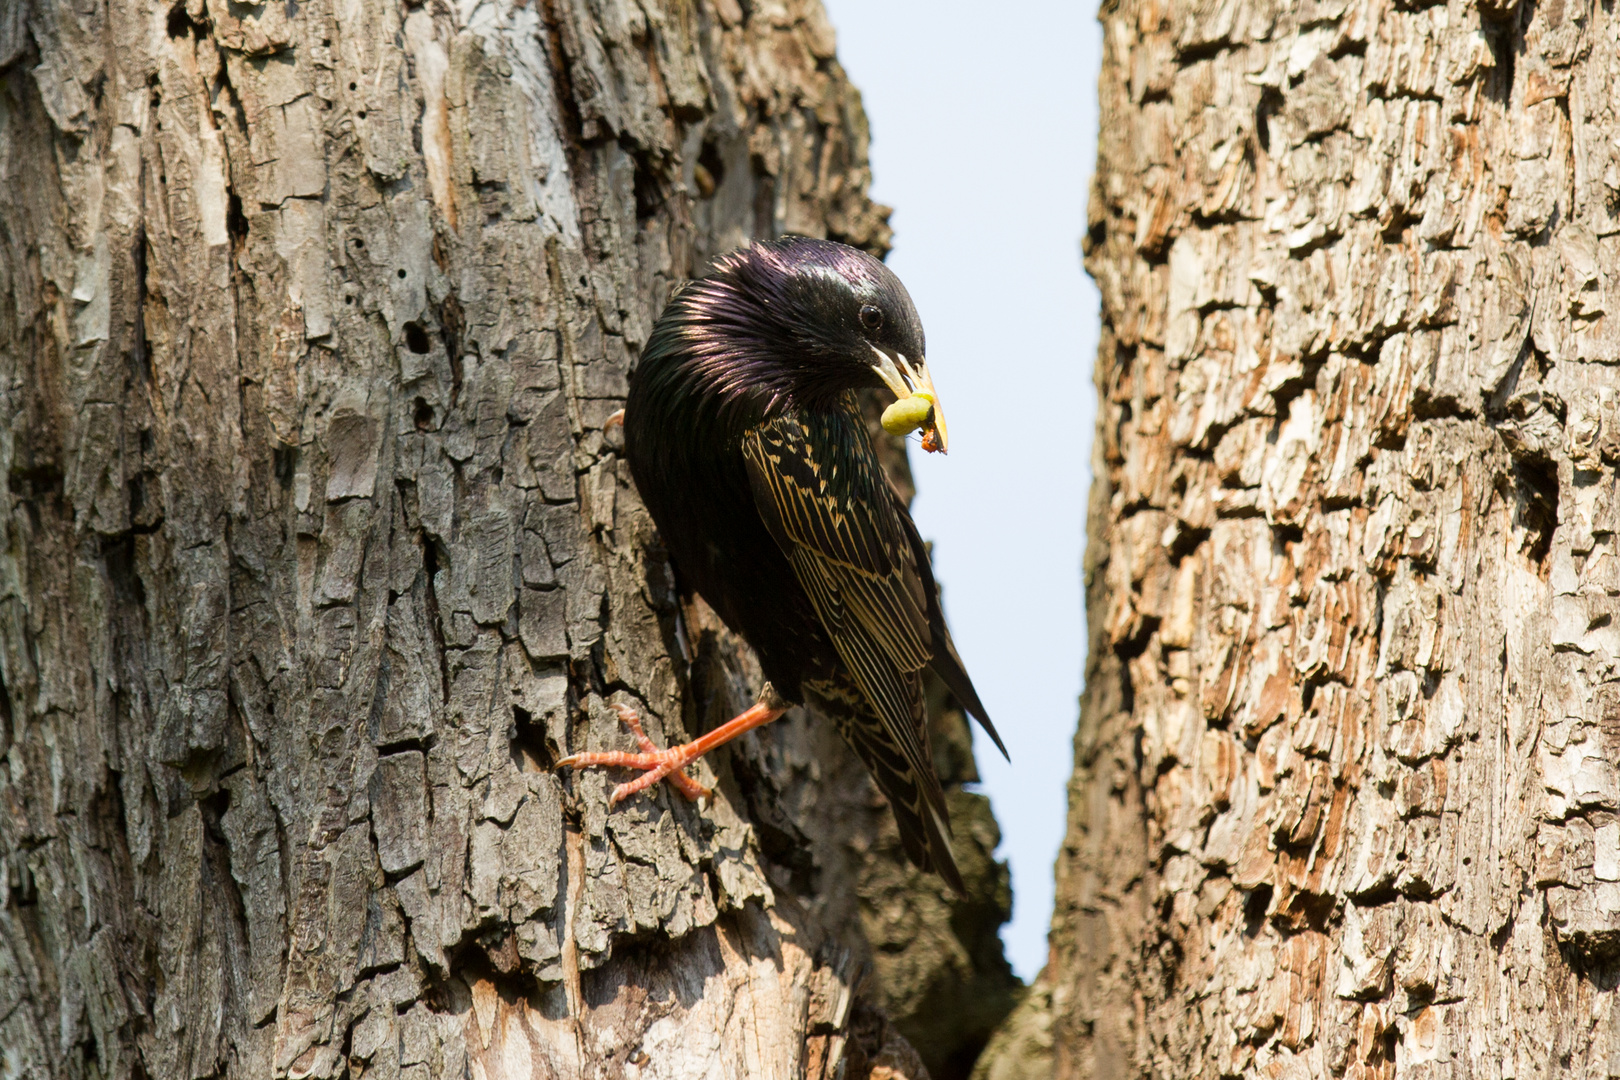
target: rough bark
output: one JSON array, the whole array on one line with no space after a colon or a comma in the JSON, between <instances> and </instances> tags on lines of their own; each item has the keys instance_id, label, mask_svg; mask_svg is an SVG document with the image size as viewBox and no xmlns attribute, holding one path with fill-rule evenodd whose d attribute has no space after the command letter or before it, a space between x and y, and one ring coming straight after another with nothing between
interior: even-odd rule
<instances>
[{"instance_id":1,"label":"rough bark","mask_svg":"<svg viewBox=\"0 0 1620 1080\"><path fill-rule=\"evenodd\" d=\"M598 0L91 3L0 2L0 704L0 1074L62 1077L312 1077L923 1076L916 1050L943 1076L963 1075L1014 985L994 936L1009 903L986 802L960 789L974 775L964 719L941 694L935 718L971 903L905 866L891 820L859 765L831 732L797 713L697 768L719 795L703 810L662 789L608 813L604 772L557 776L550 764L572 750L632 747L610 704L638 707L657 741L681 740L750 700L759 679L744 648L699 604L679 613L669 569L604 420L621 405L632 361L674 283L747 236L800 232L886 250L886 210L869 202L865 120L816 0L638 3Z\"/></svg>"},{"instance_id":2,"label":"rough bark","mask_svg":"<svg viewBox=\"0 0 1620 1080\"><path fill-rule=\"evenodd\" d=\"M1087 563L1091 647L1048 971L986 1057L982 1075L1131 1076L1612 1077L1620 1060L1620 660L1617 463L1620 458L1620 19L1608 4L1229 0L1105 2L1101 148L1085 251L1103 297L1104 337L1095 374L1101 400Z\"/></svg>"}]
</instances>

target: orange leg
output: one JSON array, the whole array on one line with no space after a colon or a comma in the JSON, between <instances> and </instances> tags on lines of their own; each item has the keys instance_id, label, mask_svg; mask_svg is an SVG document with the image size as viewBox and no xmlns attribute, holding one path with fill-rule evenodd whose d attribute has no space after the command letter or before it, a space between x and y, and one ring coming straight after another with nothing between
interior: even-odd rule
<instances>
[{"instance_id":1,"label":"orange leg","mask_svg":"<svg viewBox=\"0 0 1620 1080\"><path fill-rule=\"evenodd\" d=\"M645 733L634 710L621 705L613 706L631 729L643 751L639 754L624 752L590 752L573 754L558 761L559 767L613 766L646 770L642 776L615 787L609 802L615 804L667 777L689 799L709 798L713 793L680 771L708 752L748 731L774 721L788 710L786 703L774 702L772 704L760 703L712 731L688 743L665 750L658 750Z\"/></svg>"}]
</instances>

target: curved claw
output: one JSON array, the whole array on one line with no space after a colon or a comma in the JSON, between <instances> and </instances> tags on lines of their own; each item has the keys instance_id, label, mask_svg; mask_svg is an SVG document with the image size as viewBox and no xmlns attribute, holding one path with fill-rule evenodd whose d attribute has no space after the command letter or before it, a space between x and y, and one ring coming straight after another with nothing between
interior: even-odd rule
<instances>
[{"instance_id":1,"label":"curved claw","mask_svg":"<svg viewBox=\"0 0 1620 1080\"><path fill-rule=\"evenodd\" d=\"M701 751L692 752L693 744L664 750L659 750L646 734L636 711L622 704L615 703L611 706L629 728L643 752L638 754L618 751L577 753L561 759L557 766L574 768L600 766L612 766L645 770L642 776L615 787L610 796L610 806L666 778L688 799L695 801L712 799L713 791L685 775L682 769L701 755Z\"/></svg>"}]
</instances>

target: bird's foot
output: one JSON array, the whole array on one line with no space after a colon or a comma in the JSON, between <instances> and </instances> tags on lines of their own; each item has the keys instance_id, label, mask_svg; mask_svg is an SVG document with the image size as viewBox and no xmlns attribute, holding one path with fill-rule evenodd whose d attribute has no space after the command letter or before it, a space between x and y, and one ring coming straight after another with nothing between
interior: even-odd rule
<instances>
[{"instance_id":1,"label":"bird's foot","mask_svg":"<svg viewBox=\"0 0 1620 1080\"><path fill-rule=\"evenodd\" d=\"M560 760L557 765L574 768L609 766L642 769L645 773L634 780L618 785L610 795L610 806L666 778L687 798L695 801L712 799L712 791L684 774L682 770L705 752L696 741L660 751L647 735L635 710L621 704L613 704L614 708L623 722L629 727L643 753L613 752L587 752L571 755Z\"/></svg>"}]
</instances>

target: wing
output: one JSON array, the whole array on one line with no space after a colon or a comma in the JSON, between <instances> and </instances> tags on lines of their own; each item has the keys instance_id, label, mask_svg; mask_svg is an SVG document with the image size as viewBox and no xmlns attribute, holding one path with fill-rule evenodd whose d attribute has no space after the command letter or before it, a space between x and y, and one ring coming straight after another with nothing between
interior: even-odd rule
<instances>
[{"instance_id":1,"label":"wing","mask_svg":"<svg viewBox=\"0 0 1620 1080\"><path fill-rule=\"evenodd\" d=\"M928 750L920 671L933 660L929 599L913 546L864 433L853 416L815 414L807 418L781 417L749 431L742 444L757 509L789 561L851 676L881 721L884 736L901 753L930 805L944 818L944 801Z\"/></svg>"},{"instance_id":2,"label":"wing","mask_svg":"<svg viewBox=\"0 0 1620 1080\"><path fill-rule=\"evenodd\" d=\"M1007 750L976 691L946 627L926 548L902 500L884 478L862 430L840 417L813 417L803 421L788 417L760 426L744 439L744 450L757 509L800 577L830 634L836 622L853 616L889 660L906 672L930 665L969 714L979 723L1006 759ZM845 657L853 672L857 665Z\"/></svg>"}]
</instances>

